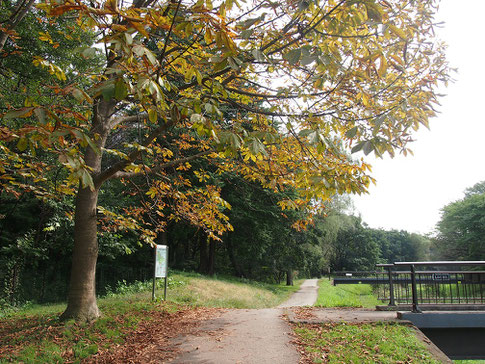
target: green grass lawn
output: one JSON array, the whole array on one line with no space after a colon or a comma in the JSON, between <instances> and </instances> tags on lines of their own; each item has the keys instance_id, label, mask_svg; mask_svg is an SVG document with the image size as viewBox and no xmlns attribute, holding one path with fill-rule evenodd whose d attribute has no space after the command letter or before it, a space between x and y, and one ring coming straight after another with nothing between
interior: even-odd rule
<instances>
[{"instance_id":1,"label":"green grass lawn","mask_svg":"<svg viewBox=\"0 0 485 364\"><path fill-rule=\"evenodd\" d=\"M427 350L425 346L416 336L413 329L406 326L393 323L359 324L337 323L339 324L299 324L293 326L301 352L310 362L317 363L422 363L438 363ZM352 307L373 308L381 303L374 294L370 285L362 284L332 286L330 281L322 278L319 282L318 298L315 306L322 307Z\"/></svg>"},{"instance_id":2,"label":"green grass lawn","mask_svg":"<svg viewBox=\"0 0 485 364\"><path fill-rule=\"evenodd\" d=\"M397 324L382 323L370 324L349 324L342 323L338 324L308 325L295 325L294 330L301 348L306 352L306 357L314 363L412 363L440 363L431 356L424 344L417 339L411 328Z\"/></svg>"},{"instance_id":3,"label":"green grass lawn","mask_svg":"<svg viewBox=\"0 0 485 364\"><path fill-rule=\"evenodd\" d=\"M166 315L168 322L175 322L169 316L186 309L195 310L200 307L253 308L273 307L284 301L297 290L302 281L296 281L295 286L289 287L277 284L268 284L230 278L210 278L193 273L173 272L168 281L167 302L160 302L160 298L163 294L163 279L157 280L157 301L151 302L151 282L137 282L129 285L123 282L116 287L105 297L98 299L98 305L104 315L93 324L78 324L72 321L59 322L58 317L65 308L65 304L43 305L30 305L22 308L5 310L0 318L0 363L20 362L33 363L79 362L99 352L105 351L123 342L128 335L132 335L140 325L157 317L157 325L163 324Z\"/></svg>"},{"instance_id":4,"label":"green grass lawn","mask_svg":"<svg viewBox=\"0 0 485 364\"><path fill-rule=\"evenodd\" d=\"M265 308L274 307L288 299L290 295L298 290L303 280L296 280L294 286L287 286L283 284L272 284L238 279L231 277L220 277L210 278L194 273L178 273L171 276L169 283L169 290L167 294L167 300L177 303L208 307L245 308ZM163 294L163 290L159 290L159 295ZM163 283L160 278L159 283Z\"/></svg>"},{"instance_id":5,"label":"green grass lawn","mask_svg":"<svg viewBox=\"0 0 485 364\"><path fill-rule=\"evenodd\" d=\"M324 307L352 307L375 308L376 305L382 304L373 293L371 285L363 284L349 284L332 286L330 281L326 279L321 279L319 282L319 286L318 297L315 306Z\"/></svg>"},{"instance_id":6,"label":"green grass lawn","mask_svg":"<svg viewBox=\"0 0 485 364\"><path fill-rule=\"evenodd\" d=\"M170 273L168 280L167 301L178 304L208 307L243 308L263 308L274 307L288 299L290 295L298 290L303 280L295 280L295 286L287 286L283 284L273 284L253 281L231 277L209 277L196 273L174 271ZM129 300L133 300L146 302L151 301L152 281L136 282L129 284L120 281L117 287L113 287L105 297L98 298L98 304L101 308L107 303L120 300L120 297L125 297ZM8 307L0 310L0 318L17 317L58 314L67 307L65 303L55 304L29 304L19 308ZM164 279L157 279L156 299L160 301L163 297Z\"/></svg>"},{"instance_id":7,"label":"green grass lawn","mask_svg":"<svg viewBox=\"0 0 485 364\"><path fill-rule=\"evenodd\" d=\"M99 306L103 313L103 317L91 324L78 324L73 321L59 322L58 317L66 305L38 305L23 309L11 314L6 318L0 319L0 363L16 362L33 363L39 363L78 362L96 353L113 345L120 344L127 333L136 329L139 323L146 318L149 313L155 310L162 310L169 312L178 309L172 305L161 306L150 301L141 299L135 295L126 295L124 296L115 296L99 300Z\"/></svg>"}]
</instances>

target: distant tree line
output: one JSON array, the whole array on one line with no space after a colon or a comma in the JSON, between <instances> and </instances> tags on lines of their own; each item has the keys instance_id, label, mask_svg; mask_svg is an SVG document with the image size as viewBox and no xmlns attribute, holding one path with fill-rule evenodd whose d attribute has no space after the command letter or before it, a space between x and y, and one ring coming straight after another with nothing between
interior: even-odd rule
<instances>
[{"instance_id":1,"label":"distant tree line","mask_svg":"<svg viewBox=\"0 0 485 364\"><path fill-rule=\"evenodd\" d=\"M296 211L282 211L278 203L281 195L234 175L228 174L219 178L223 197L232 207L227 213L234 228L218 241L209 238L207 233L182 221L170 223L164 233L159 235L156 243L169 245L171 269L198 271L204 274L232 275L250 279L279 282L296 272L302 277L322 276L328 271L374 270L376 263L427 260L485 260L485 182L481 182L466 190L463 198L444 206L435 237L431 238L404 231L367 228L360 218L349 213L349 201L342 197L334 198L329 204L326 215L315 215L313 223L304 230L297 230L292 225L299 217ZM0 303L15 304L29 301L48 302L65 300L72 250L72 199L65 198L61 201L43 201L26 194L17 199L0 194ZM102 225L99 241L99 262L97 272L97 285L100 296L122 281L146 280L151 278L153 266L153 249L149 246L141 243L133 232L112 230L108 225ZM113 183L102 193L102 204L108 208L112 205L130 205L138 197L130 195L121 183Z\"/></svg>"}]
</instances>

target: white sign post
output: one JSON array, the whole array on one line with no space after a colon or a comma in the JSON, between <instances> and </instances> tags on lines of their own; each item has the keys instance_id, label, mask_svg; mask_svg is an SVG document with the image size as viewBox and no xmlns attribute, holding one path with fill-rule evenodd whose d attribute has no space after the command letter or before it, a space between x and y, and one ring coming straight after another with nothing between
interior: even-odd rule
<instances>
[{"instance_id":1,"label":"white sign post","mask_svg":"<svg viewBox=\"0 0 485 364\"><path fill-rule=\"evenodd\" d=\"M155 250L155 260L153 281L152 300L156 299L155 298L156 278L165 278L164 287L164 300L166 300L167 282L168 253L168 246L164 245L156 245Z\"/></svg>"}]
</instances>

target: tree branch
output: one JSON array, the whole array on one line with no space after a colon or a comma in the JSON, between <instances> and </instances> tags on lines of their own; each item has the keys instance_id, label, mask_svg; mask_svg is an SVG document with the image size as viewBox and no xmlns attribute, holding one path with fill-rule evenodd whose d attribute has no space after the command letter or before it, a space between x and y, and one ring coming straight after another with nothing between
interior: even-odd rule
<instances>
[{"instance_id":1,"label":"tree branch","mask_svg":"<svg viewBox=\"0 0 485 364\"><path fill-rule=\"evenodd\" d=\"M112 129L118 125L120 124L127 123L138 122L146 120L149 116L145 113L142 114L114 117L110 119L109 124L109 128Z\"/></svg>"},{"instance_id":2,"label":"tree branch","mask_svg":"<svg viewBox=\"0 0 485 364\"><path fill-rule=\"evenodd\" d=\"M118 178L125 178L127 179L142 175L146 173L150 174L154 174L162 170L191 161L214 152L213 150L209 150L201 152L194 155L179 159L168 162L151 169L147 173L146 171L140 172L131 172L119 171L110 177L111 179Z\"/></svg>"},{"instance_id":3,"label":"tree branch","mask_svg":"<svg viewBox=\"0 0 485 364\"><path fill-rule=\"evenodd\" d=\"M9 31L14 29L18 24L22 20L33 5L36 0L29 0L26 4L25 0L18 4L14 12L8 19L4 27L5 31L0 31L0 52L2 51L9 36Z\"/></svg>"},{"instance_id":4,"label":"tree branch","mask_svg":"<svg viewBox=\"0 0 485 364\"><path fill-rule=\"evenodd\" d=\"M131 152L128 156L128 159L121 160L116 163L107 169L103 171L97 175L93 177L94 185L97 187L101 186L103 182L107 180L112 178L117 172L121 171L138 158L142 152L142 149ZM153 130L150 134L140 146L148 147L157 137L170 128L175 124L175 120L171 119L162 125Z\"/></svg>"}]
</instances>

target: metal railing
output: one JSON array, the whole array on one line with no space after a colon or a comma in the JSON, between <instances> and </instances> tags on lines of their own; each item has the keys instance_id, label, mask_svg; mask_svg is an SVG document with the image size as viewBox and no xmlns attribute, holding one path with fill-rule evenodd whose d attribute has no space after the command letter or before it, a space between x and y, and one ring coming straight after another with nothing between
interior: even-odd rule
<instances>
[{"instance_id":1,"label":"metal railing","mask_svg":"<svg viewBox=\"0 0 485 364\"><path fill-rule=\"evenodd\" d=\"M377 267L383 268L387 276L385 280L387 284L377 284L378 298L382 300L388 300L389 306L406 305L411 304L413 312L421 312L420 306L431 305L437 306L450 305L468 305L485 305L485 261L441 261L439 262L397 262L393 264L378 264ZM378 277L380 282L383 277L382 273ZM417 268L428 268L425 270L417 270Z\"/></svg>"}]
</instances>

